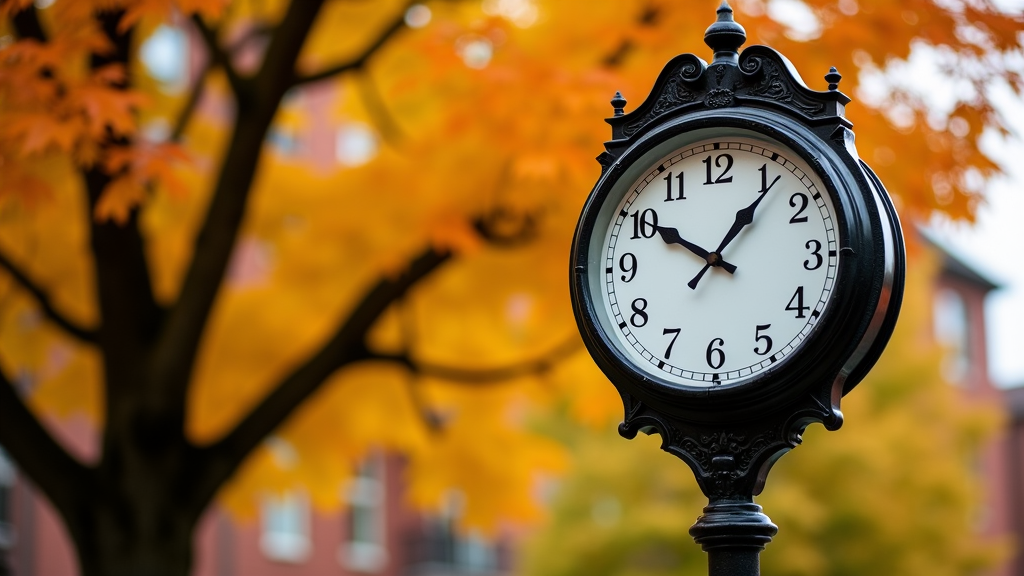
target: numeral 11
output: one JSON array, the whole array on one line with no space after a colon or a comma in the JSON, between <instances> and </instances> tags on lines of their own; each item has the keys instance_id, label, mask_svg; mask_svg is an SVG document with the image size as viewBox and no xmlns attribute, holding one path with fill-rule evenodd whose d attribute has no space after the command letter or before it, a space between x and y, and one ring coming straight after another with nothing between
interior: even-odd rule
<instances>
[{"instance_id":1,"label":"numeral 11","mask_svg":"<svg viewBox=\"0 0 1024 576\"><path fill-rule=\"evenodd\" d=\"M676 200L682 200L686 199L684 193L684 173L680 172L676 177L678 181L678 193L677 197L673 198L672 183L673 173L670 171L667 176L663 178L667 182L666 191L666 202Z\"/></svg>"}]
</instances>

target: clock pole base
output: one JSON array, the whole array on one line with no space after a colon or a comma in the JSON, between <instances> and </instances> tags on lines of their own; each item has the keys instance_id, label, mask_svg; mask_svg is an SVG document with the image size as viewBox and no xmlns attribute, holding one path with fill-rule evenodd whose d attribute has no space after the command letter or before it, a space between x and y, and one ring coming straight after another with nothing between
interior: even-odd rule
<instances>
[{"instance_id":1,"label":"clock pole base","mask_svg":"<svg viewBox=\"0 0 1024 576\"><path fill-rule=\"evenodd\" d=\"M709 576L760 576L759 553L778 531L777 526L773 524L768 516L762 513L762 508L750 500L726 499L711 501L697 521L690 529L690 534L708 555Z\"/></svg>"}]
</instances>

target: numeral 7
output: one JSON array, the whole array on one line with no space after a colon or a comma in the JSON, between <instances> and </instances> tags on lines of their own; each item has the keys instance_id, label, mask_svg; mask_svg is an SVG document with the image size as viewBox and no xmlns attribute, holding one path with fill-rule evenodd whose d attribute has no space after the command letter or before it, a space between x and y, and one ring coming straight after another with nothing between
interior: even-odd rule
<instances>
[{"instance_id":1,"label":"numeral 7","mask_svg":"<svg viewBox=\"0 0 1024 576\"><path fill-rule=\"evenodd\" d=\"M681 332L680 328L669 329L667 328L663 330L663 335L675 334L674 335L667 347L664 356L666 360L670 358L671 352L676 341L678 337Z\"/></svg>"}]
</instances>

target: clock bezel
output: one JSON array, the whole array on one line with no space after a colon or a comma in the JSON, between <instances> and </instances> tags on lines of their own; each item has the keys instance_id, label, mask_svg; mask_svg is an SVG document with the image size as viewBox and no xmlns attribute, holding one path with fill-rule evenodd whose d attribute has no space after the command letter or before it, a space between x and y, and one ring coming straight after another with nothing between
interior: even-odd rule
<instances>
[{"instance_id":1,"label":"clock bezel","mask_svg":"<svg viewBox=\"0 0 1024 576\"><path fill-rule=\"evenodd\" d=\"M719 111L701 111L663 123L634 137L627 148L602 174L581 213L572 248L572 306L585 343L600 368L622 393L655 403L668 413L698 422L721 417L722 410L739 417L786 405L826 381L837 382L839 396L857 382L846 385L845 378L854 372L865 372L860 363L874 364L873 350L856 354L865 337L887 331L876 323L880 289L864 290L867 281L874 289L886 283L886 246L878 241L872 231L882 229L871 184L851 145L843 139L836 141L775 112L754 108ZM768 148L776 143L798 155L814 172L832 201L839 252L835 283L830 300L819 320L796 350L770 368L739 381L708 388L673 383L639 366L625 353L600 319L605 315L603 303L594 288L601 285L603 265L595 259L595 245L600 246L614 210L637 176L651 170L663 154L708 138L746 137L763 141Z\"/></svg>"}]
</instances>

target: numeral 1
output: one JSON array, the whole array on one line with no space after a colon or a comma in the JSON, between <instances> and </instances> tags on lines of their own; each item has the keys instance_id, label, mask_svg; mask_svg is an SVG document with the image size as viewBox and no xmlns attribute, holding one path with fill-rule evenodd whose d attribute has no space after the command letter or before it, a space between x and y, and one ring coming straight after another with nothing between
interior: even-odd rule
<instances>
[{"instance_id":1,"label":"numeral 1","mask_svg":"<svg viewBox=\"0 0 1024 576\"><path fill-rule=\"evenodd\" d=\"M759 192L763 194L767 192L777 183L781 176L776 176L774 180L768 185L767 178L767 164L763 164L759 170L761 173L762 186Z\"/></svg>"}]
</instances>

